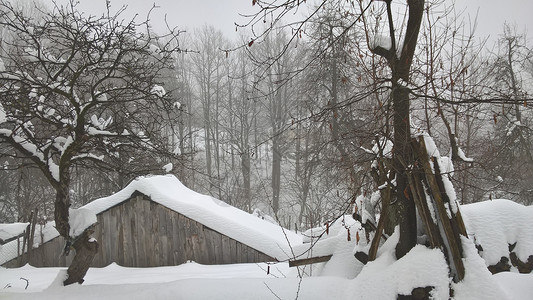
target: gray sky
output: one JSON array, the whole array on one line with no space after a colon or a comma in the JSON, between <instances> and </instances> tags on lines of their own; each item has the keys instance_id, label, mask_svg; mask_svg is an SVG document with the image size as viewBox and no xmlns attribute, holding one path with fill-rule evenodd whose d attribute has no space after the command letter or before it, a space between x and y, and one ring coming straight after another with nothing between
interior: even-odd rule
<instances>
[{"instance_id":1,"label":"gray sky","mask_svg":"<svg viewBox=\"0 0 533 300\"><path fill-rule=\"evenodd\" d=\"M238 13L249 13L253 11L251 0L111 0L112 10L117 10L123 5L129 5L124 17L131 18L138 12L139 20L144 19L148 11L152 6L154 2L160 7L153 12L151 20L156 31L161 31L165 30L164 16L167 15L167 21L171 27L175 26L181 29L191 29L199 27L205 24L211 24L225 33L228 38L236 38L234 22L243 23L247 21ZM533 30L533 1L527 0L456 0L456 11L464 10L474 18L479 8L477 37L491 35L491 42L495 41L501 33L505 21L511 24L516 24L519 33L529 30ZM106 0L80 0L79 8L91 14L100 14L104 12ZM64 3L68 0L56 0L60 3ZM533 33L528 32L528 37L533 37ZM250 34L247 28L243 32ZM445 1L451 4L453 1Z\"/></svg>"},{"instance_id":2,"label":"gray sky","mask_svg":"<svg viewBox=\"0 0 533 300\"><path fill-rule=\"evenodd\" d=\"M148 12L154 3L160 7L152 11L150 19L154 28L158 32L165 32L166 28L165 22L165 18L170 27L176 27L181 30L187 29L190 30L200 27L205 24L210 24L221 30L231 38L235 36L235 22L243 23L247 20L239 15L239 13L252 13L252 0L111 0L111 7L112 11L116 11L123 6L127 4L127 9L123 16L130 19L138 14L137 20L144 20ZM106 0L79 0L79 9L94 15L99 15L105 11L105 6ZM57 3L67 3L69 0L58 0Z\"/></svg>"}]
</instances>

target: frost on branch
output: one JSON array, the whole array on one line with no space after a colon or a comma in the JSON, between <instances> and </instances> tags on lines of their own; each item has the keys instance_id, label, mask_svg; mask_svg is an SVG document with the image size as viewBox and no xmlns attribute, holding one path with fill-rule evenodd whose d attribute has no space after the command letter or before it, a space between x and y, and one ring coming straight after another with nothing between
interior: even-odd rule
<instances>
[{"instance_id":1,"label":"frost on branch","mask_svg":"<svg viewBox=\"0 0 533 300\"><path fill-rule=\"evenodd\" d=\"M7 119L6 118L6 113L3 107L0 102L0 124L5 123Z\"/></svg>"},{"instance_id":2,"label":"frost on branch","mask_svg":"<svg viewBox=\"0 0 533 300\"><path fill-rule=\"evenodd\" d=\"M377 34L372 37L369 38L369 48L374 51L378 48L381 48L385 50L390 51L390 50L392 46L391 38L387 36Z\"/></svg>"},{"instance_id":3,"label":"frost on branch","mask_svg":"<svg viewBox=\"0 0 533 300\"><path fill-rule=\"evenodd\" d=\"M151 90L151 93L159 97L162 97L166 95L166 91L165 90L162 86L158 85L154 85Z\"/></svg>"}]
</instances>

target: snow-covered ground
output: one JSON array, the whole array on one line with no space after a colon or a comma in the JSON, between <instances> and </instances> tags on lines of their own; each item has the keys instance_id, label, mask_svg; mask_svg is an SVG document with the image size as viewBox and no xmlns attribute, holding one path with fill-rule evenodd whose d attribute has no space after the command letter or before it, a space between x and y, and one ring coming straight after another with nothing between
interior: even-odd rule
<instances>
[{"instance_id":1,"label":"snow-covered ground","mask_svg":"<svg viewBox=\"0 0 533 300\"><path fill-rule=\"evenodd\" d=\"M514 245L513 250L522 261L526 261L533 250L533 206L525 206L506 200L495 200L462 206L461 209L470 239L463 238L465 277L460 283L452 283L445 257L442 251L418 245L398 261L393 251L399 239L397 231L379 248L377 258L364 266L353 257L354 249L367 249L368 245L360 224L348 215L338 219L327 228L315 228L304 233L306 239L301 244L301 236L291 233L298 242L292 243L289 252L295 257L300 258L333 255L329 261L300 269L288 267L288 263L265 264L203 265L192 262L178 266L151 268L127 268L112 264L103 268L91 268L87 274L83 285L61 286L66 274L66 268L36 268L29 266L13 269L0 268L0 299L246 299L396 299L397 294L408 295L416 287L432 287L431 296L435 299L448 299L450 286L454 291L453 299L460 300L476 299L519 300L533 299L533 274L519 274L514 267L512 271L492 275L486 267L510 255L509 245ZM190 217L213 223L214 228L224 229L231 235L236 235L246 228L253 227L263 233L278 227L255 216L238 211L210 197L197 194L183 187L171 176L141 179L131 187L110 197L98 200L84 208L97 212L102 209L118 203L129 197L118 197L122 194L129 196L135 190L142 191L158 202L178 211L186 211ZM263 244L249 239L244 241L260 247L279 247L277 239L265 240ZM481 256L473 242L484 247ZM12 228L5 232L11 234L19 232ZM177 195L189 195L183 199ZM226 220L229 215L233 222ZM166 189L161 186L173 186Z\"/></svg>"},{"instance_id":2,"label":"snow-covered ground","mask_svg":"<svg viewBox=\"0 0 533 300\"><path fill-rule=\"evenodd\" d=\"M439 264L438 254L429 252L424 255L429 261L420 261L420 265L426 267L427 271L417 276L413 273L406 278L399 274L393 273L403 266L397 263L384 268L390 257L378 261L367 271L366 275L353 279L331 276L305 277L301 280L297 277L295 268L290 270L286 262L270 265L269 275L266 264L244 264L208 266L191 263L173 267L145 268L126 268L113 264L103 268L90 268L83 285L62 286L54 279L63 277L65 268L36 268L28 266L15 269L0 269L0 299L182 299L343 299L395 299L395 292L406 283L414 279L414 282L431 281L432 273ZM457 291L455 299L531 299L533 295L533 275L506 272L494 275L484 274L489 278L480 278L474 288L471 282ZM418 256L427 251L420 246L416 251ZM479 287L487 292L479 294Z\"/></svg>"},{"instance_id":3,"label":"snow-covered ground","mask_svg":"<svg viewBox=\"0 0 533 300\"><path fill-rule=\"evenodd\" d=\"M243 264L206 266L191 262L178 266L151 268L127 268L112 264L103 268L90 268L83 285L61 286L66 274L65 268L36 268L29 266L13 269L0 268L0 299L230 299L395 299L398 294L409 295L413 288L432 286L432 299L448 299L449 287L453 288L455 300L481 299L510 300L533 299L533 274L519 274L514 266L510 271L492 275L487 268L496 258L509 255L508 245L516 243L515 252L524 259L532 252L533 238L531 232L532 206L525 207L507 200L495 200L461 206L470 239L463 238L465 277L460 283L452 283L449 277L448 266L442 251L418 245L400 260L395 259L394 248L398 240L398 233L391 235L378 251L378 257L364 266L353 257L353 249L364 249L368 247L360 224L348 216L339 219L328 227L328 233L318 240L316 236L321 234L324 228L316 228L305 233L305 243L292 247L292 253L299 258L312 257L334 254L329 261L300 269L289 268L287 262L272 264ZM480 256L473 241L485 247ZM313 244L312 250L306 251Z\"/></svg>"}]
</instances>

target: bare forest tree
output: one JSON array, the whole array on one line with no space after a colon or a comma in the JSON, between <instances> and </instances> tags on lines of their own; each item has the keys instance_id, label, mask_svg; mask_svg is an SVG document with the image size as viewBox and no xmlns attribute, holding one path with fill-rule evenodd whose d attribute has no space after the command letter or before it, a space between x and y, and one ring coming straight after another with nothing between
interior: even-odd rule
<instances>
[{"instance_id":1,"label":"bare forest tree","mask_svg":"<svg viewBox=\"0 0 533 300\"><path fill-rule=\"evenodd\" d=\"M530 85L532 78L528 78L527 67L531 60L531 51L528 47L525 35L517 33L510 25L504 25L502 37L498 40L497 51L489 65L489 82L493 84L487 88L491 93L500 98L502 103L496 103L491 106L491 114L494 133L494 137L487 142L491 145L488 153L484 156L488 175L486 179L490 188L486 191L490 197L505 197L525 203L530 203L533 193L531 189L533 166L532 115L529 103L532 91Z\"/></svg>"},{"instance_id":2,"label":"bare forest tree","mask_svg":"<svg viewBox=\"0 0 533 300\"><path fill-rule=\"evenodd\" d=\"M413 167L421 163L426 167L428 156L415 147L411 132L411 117L415 68L412 68L425 9L425 1L407 0L406 13L397 15L393 13L392 0L381 3L359 2L359 8L354 3L337 6L329 16L333 16L338 12L341 16L354 18L344 28L336 29L336 25L323 18L322 23L327 29L329 22L330 39L324 46L323 54L327 51L331 52L329 59L331 73L331 85L327 84L330 98L329 109L333 116L330 126L332 133L332 139L342 158L346 160L349 156L339 134L340 122L347 121L346 117L341 116L340 105L344 99L339 99L340 94L337 90L339 82L337 78L344 79L339 71L342 43L346 42L348 29L355 27L358 21L363 21L367 44L366 49L383 60L388 68L378 75L375 69L365 75L374 79L375 88L367 96L376 96L380 107L386 107L384 126L380 131L393 145L390 158L385 157L381 147L377 164L373 166L376 182L381 191L381 214L368 255L369 260L374 260L383 230L390 235L395 227L399 227L399 241L396 246L396 257L401 258L417 244L417 205L420 214L425 208L425 201L416 200L421 191L414 187L436 183L432 180L421 182ZM437 234L435 227L444 226L445 237L436 237L431 242L431 247L441 247L448 255L455 280L461 280L464 275L464 269L461 263L462 256L459 235L467 236L459 216L451 221L443 219L442 224L436 224L422 216L428 235ZM300 1L286 1L280 4L258 1L253 2L261 8L261 13L251 20L252 27L265 15L274 16L272 24L278 24L279 19L292 10L300 8ZM303 22L294 25L292 39L297 39L310 17ZM327 6L323 2L310 16L316 15ZM442 206L439 194L435 194L437 206L442 213ZM348 161L348 167L358 168L355 163ZM271 33L276 30L274 25L269 28ZM448 244L442 247L442 240L446 240ZM439 172L435 170L435 176L442 176ZM389 92L379 93L380 88ZM431 172L428 166L423 172ZM434 192L440 188L433 186ZM264 39L261 35L256 39ZM384 139L378 138L378 143ZM274 55L274 59L280 58Z\"/></svg>"}]
</instances>

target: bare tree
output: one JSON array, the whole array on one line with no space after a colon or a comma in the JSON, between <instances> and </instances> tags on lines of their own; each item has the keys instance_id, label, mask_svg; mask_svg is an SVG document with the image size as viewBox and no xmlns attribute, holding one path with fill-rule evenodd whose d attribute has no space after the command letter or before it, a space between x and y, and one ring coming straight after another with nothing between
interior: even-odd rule
<instances>
[{"instance_id":1,"label":"bare tree","mask_svg":"<svg viewBox=\"0 0 533 300\"><path fill-rule=\"evenodd\" d=\"M0 26L9 34L17 37L4 44L0 57L5 67L0 72L0 79L2 104L0 108L0 142L11 147L38 168L56 192L54 215L57 232L67 240L66 254L72 246L76 252L73 262L68 269L65 284L81 282L98 248L97 242L90 238L91 227L75 236L69 221L71 179L73 167L77 165L94 164L105 166L117 161L112 159L123 149L125 153L141 148L148 153L158 152L158 141L153 133L159 128L146 122L150 113L168 106L167 99L159 78L164 69L171 66L173 52L179 49L172 43L159 44L161 40L142 31L146 23L122 22L119 14L99 17L86 17L77 11L73 1L66 7L56 7L50 12L43 11L42 19L36 20L26 15L6 1L0 1Z\"/></svg>"}]
</instances>

